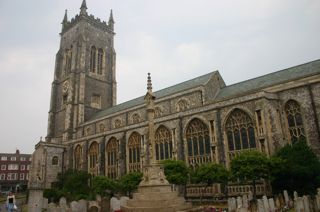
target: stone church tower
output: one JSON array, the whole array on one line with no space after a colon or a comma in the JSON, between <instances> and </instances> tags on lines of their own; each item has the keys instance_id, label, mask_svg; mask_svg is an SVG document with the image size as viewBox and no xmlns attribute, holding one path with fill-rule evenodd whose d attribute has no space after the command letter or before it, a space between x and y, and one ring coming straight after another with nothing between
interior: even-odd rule
<instances>
[{"instance_id":1,"label":"stone church tower","mask_svg":"<svg viewBox=\"0 0 320 212\"><path fill-rule=\"evenodd\" d=\"M93 114L101 109L110 107L116 105L116 99L115 60L116 56L114 48L114 23L112 10L109 19L108 24L97 19L87 13L86 1L83 0L80 10L80 14L68 22L67 11L66 12L62 24L60 47L56 55L56 60L54 78L52 85L51 101L49 114L47 142L62 143L72 138L73 133L79 124L84 123Z\"/></svg>"}]
</instances>

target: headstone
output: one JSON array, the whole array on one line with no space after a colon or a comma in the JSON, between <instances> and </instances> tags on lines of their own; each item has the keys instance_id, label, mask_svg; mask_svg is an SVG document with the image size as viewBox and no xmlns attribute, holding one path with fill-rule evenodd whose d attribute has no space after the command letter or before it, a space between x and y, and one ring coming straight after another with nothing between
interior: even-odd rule
<instances>
[{"instance_id":1,"label":"headstone","mask_svg":"<svg viewBox=\"0 0 320 212\"><path fill-rule=\"evenodd\" d=\"M318 192L316 196L315 197L315 203L316 211L320 211L320 192L318 187Z\"/></svg>"},{"instance_id":2,"label":"headstone","mask_svg":"<svg viewBox=\"0 0 320 212\"><path fill-rule=\"evenodd\" d=\"M96 200L99 204L100 203L102 198L101 197L99 194L97 195L96 196Z\"/></svg>"},{"instance_id":3,"label":"headstone","mask_svg":"<svg viewBox=\"0 0 320 212\"><path fill-rule=\"evenodd\" d=\"M310 212L310 206L308 197L304 195L302 198L303 202L304 210L306 212Z\"/></svg>"},{"instance_id":4,"label":"headstone","mask_svg":"<svg viewBox=\"0 0 320 212\"><path fill-rule=\"evenodd\" d=\"M71 212L78 212L79 210L79 205L77 201L72 201L70 204L70 206Z\"/></svg>"},{"instance_id":5,"label":"headstone","mask_svg":"<svg viewBox=\"0 0 320 212\"><path fill-rule=\"evenodd\" d=\"M242 206L242 199L239 195L239 198L238 196L236 200L237 208L238 209L240 209Z\"/></svg>"},{"instance_id":6,"label":"headstone","mask_svg":"<svg viewBox=\"0 0 320 212\"><path fill-rule=\"evenodd\" d=\"M112 197L110 200L110 206L111 212L113 212L119 210L120 210L120 200L116 197Z\"/></svg>"},{"instance_id":7,"label":"headstone","mask_svg":"<svg viewBox=\"0 0 320 212\"><path fill-rule=\"evenodd\" d=\"M108 198L104 197L103 199L102 197L101 206L101 211L105 212L109 212L110 210L110 200Z\"/></svg>"},{"instance_id":8,"label":"headstone","mask_svg":"<svg viewBox=\"0 0 320 212\"><path fill-rule=\"evenodd\" d=\"M269 198L268 200L269 204L270 212L275 212L276 210L275 203L273 198Z\"/></svg>"},{"instance_id":9,"label":"headstone","mask_svg":"<svg viewBox=\"0 0 320 212\"><path fill-rule=\"evenodd\" d=\"M279 194L279 199L281 208L283 208L285 206L285 202L282 194Z\"/></svg>"},{"instance_id":10,"label":"headstone","mask_svg":"<svg viewBox=\"0 0 320 212\"><path fill-rule=\"evenodd\" d=\"M294 194L294 201L297 197L298 199L298 194L295 190L293 194Z\"/></svg>"},{"instance_id":11,"label":"headstone","mask_svg":"<svg viewBox=\"0 0 320 212\"><path fill-rule=\"evenodd\" d=\"M236 211L237 206L236 205L236 201L234 197L230 198L228 198L228 211L232 212Z\"/></svg>"},{"instance_id":12,"label":"headstone","mask_svg":"<svg viewBox=\"0 0 320 212\"><path fill-rule=\"evenodd\" d=\"M242 204L244 208L248 208L249 207L248 196L247 195L243 195L242 199L242 203L244 204Z\"/></svg>"},{"instance_id":13,"label":"headstone","mask_svg":"<svg viewBox=\"0 0 320 212\"><path fill-rule=\"evenodd\" d=\"M270 210L268 199L265 195L264 195L262 199L263 203L264 209L266 212L269 212Z\"/></svg>"},{"instance_id":14,"label":"headstone","mask_svg":"<svg viewBox=\"0 0 320 212\"><path fill-rule=\"evenodd\" d=\"M279 196L276 196L275 199L275 205L276 209L280 209L281 208L280 199L279 201Z\"/></svg>"},{"instance_id":15,"label":"headstone","mask_svg":"<svg viewBox=\"0 0 320 212\"><path fill-rule=\"evenodd\" d=\"M253 198L253 195L251 190L250 189L248 195L248 199L250 202Z\"/></svg>"},{"instance_id":16,"label":"headstone","mask_svg":"<svg viewBox=\"0 0 320 212\"><path fill-rule=\"evenodd\" d=\"M65 197L61 197L59 201L59 205L61 208L65 208L67 206L67 202Z\"/></svg>"},{"instance_id":17,"label":"headstone","mask_svg":"<svg viewBox=\"0 0 320 212\"><path fill-rule=\"evenodd\" d=\"M127 205L127 201L129 200L129 197L125 196L121 196L123 197L120 197L120 206L124 206Z\"/></svg>"},{"instance_id":18,"label":"headstone","mask_svg":"<svg viewBox=\"0 0 320 212\"><path fill-rule=\"evenodd\" d=\"M289 198L287 190L284 190L283 192L286 206L289 206Z\"/></svg>"},{"instance_id":19,"label":"headstone","mask_svg":"<svg viewBox=\"0 0 320 212\"><path fill-rule=\"evenodd\" d=\"M243 207L240 208L236 211L241 212L248 212L248 209Z\"/></svg>"},{"instance_id":20,"label":"headstone","mask_svg":"<svg viewBox=\"0 0 320 212\"><path fill-rule=\"evenodd\" d=\"M260 199L258 199L257 202L257 208L258 212L265 212L264 207L263 201Z\"/></svg>"},{"instance_id":21,"label":"headstone","mask_svg":"<svg viewBox=\"0 0 320 212\"><path fill-rule=\"evenodd\" d=\"M42 208L45 209L49 208L48 207L48 199L47 198L43 198Z\"/></svg>"},{"instance_id":22,"label":"headstone","mask_svg":"<svg viewBox=\"0 0 320 212\"><path fill-rule=\"evenodd\" d=\"M295 211L300 211L298 212L303 211L304 211L303 199L300 197L299 197L295 199L294 204Z\"/></svg>"},{"instance_id":23,"label":"headstone","mask_svg":"<svg viewBox=\"0 0 320 212\"><path fill-rule=\"evenodd\" d=\"M88 204L86 200L82 199L78 201L78 204L79 212L87 212L87 206L88 208L87 204Z\"/></svg>"}]
</instances>

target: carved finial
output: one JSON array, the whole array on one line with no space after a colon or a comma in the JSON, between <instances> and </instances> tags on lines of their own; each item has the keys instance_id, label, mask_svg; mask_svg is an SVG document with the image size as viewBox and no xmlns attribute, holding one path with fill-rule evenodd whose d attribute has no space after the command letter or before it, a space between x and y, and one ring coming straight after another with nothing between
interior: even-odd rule
<instances>
[{"instance_id":1,"label":"carved finial","mask_svg":"<svg viewBox=\"0 0 320 212\"><path fill-rule=\"evenodd\" d=\"M111 8L111 10L109 18L108 25L113 31L114 27L114 25L115 21L114 23L113 12Z\"/></svg>"},{"instance_id":2,"label":"carved finial","mask_svg":"<svg viewBox=\"0 0 320 212\"><path fill-rule=\"evenodd\" d=\"M150 73L148 73L147 87L147 90L150 92L152 92L152 83Z\"/></svg>"},{"instance_id":3,"label":"carved finial","mask_svg":"<svg viewBox=\"0 0 320 212\"><path fill-rule=\"evenodd\" d=\"M63 24L67 23L68 20L67 15L67 10L66 8L65 13L62 23Z\"/></svg>"},{"instance_id":4,"label":"carved finial","mask_svg":"<svg viewBox=\"0 0 320 212\"><path fill-rule=\"evenodd\" d=\"M87 11L85 10L87 10L86 1L87 0L83 0L80 8L80 15L87 15Z\"/></svg>"}]
</instances>

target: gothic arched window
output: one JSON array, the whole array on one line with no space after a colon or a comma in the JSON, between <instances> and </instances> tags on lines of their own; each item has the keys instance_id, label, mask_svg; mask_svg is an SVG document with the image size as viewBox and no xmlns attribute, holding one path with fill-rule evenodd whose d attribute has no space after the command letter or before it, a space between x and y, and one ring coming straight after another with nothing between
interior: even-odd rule
<instances>
[{"instance_id":1,"label":"gothic arched window","mask_svg":"<svg viewBox=\"0 0 320 212\"><path fill-rule=\"evenodd\" d=\"M75 169L78 170L82 168L81 166L82 164L82 149L81 145L77 145L74 152Z\"/></svg>"},{"instance_id":2,"label":"gothic arched window","mask_svg":"<svg viewBox=\"0 0 320 212\"><path fill-rule=\"evenodd\" d=\"M155 148L156 160L163 160L172 158L172 148L173 150L172 141L172 137L170 132L166 127L162 126L161 126L156 130L155 137Z\"/></svg>"},{"instance_id":3,"label":"gothic arched window","mask_svg":"<svg viewBox=\"0 0 320 212\"><path fill-rule=\"evenodd\" d=\"M293 100L289 100L285 105L285 109L287 117L288 124L291 138L291 142L293 143L300 140L301 139L305 139L305 133L303 125L303 120L301 112L300 106L297 102Z\"/></svg>"},{"instance_id":4,"label":"gothic arched window","mask_svg":"<svg viewBox=\"0 0 320 212\"><path fill-rule=\"evenodd\" d=\"M98 74L102 74L103 66L103 51L104 50L100 49L98 51L98 59L97 68L97 72Z\"/></svg>"},{"instance_id":5,"label":"gothic arched window","mask_svg":"<svg viewBox=\"0 0 320 212\"><path fill-rule=\"evenodd\" d=\"M65 53L65 57L64 74L65 76L69 74L71 70L72 58L72 45L70 49L66 49Z\"/></svg>"},{"instance_id":6,"label":"gothic arched window","mask_svg":"<svg viewBox=\"0 0 320 212\"><path fill-rule=\"evenodd\" d=\"M141 135L136 132L134 132L130 135L128 143L129 161L129 172L138 171L140 171L140 152L141 144L140 146L141 140Z\"/></svg>"},{"instance_id":7,"label":"gothic arched window","mask_svg":"<svg viewBox=\"0 0 320 212\"><path fill-rule=\"evenodd\" d=\"M200 120L198 119L194 119L188 124L186 132L187 145L188 155L188 161L190 165L193 165L206 163L211 161L210 150L210 142L209 131L208 127Z\"/></svg>"},{"instance_id":8,"label":"gothic arched window","mask_svg":"<svg viewBox=\"0 0 320 212\"><path fill-rule=\"evenodd\" d=\"M118 159L119 146L117 141L114 137L110 139L107 144L106 149L107 167L107 177L112 179L116 179L117 175L118 163L117 159Z\"/></svg>"},{"instance_id":9,"label":"gothic arched window","mask_svg":"<svg viewBox=\"0 0 320 212\"><path fill-rule=\"evenodd\" d=\"M225 130L226 132L228 145L229 155L231 159L234 155L234 151L246 149L256 148L255 134L254 125L252 120L248 114L243 111L239 109L234 109L230 114L226 122Z\"/></svg>"},{"instance_id":10,"label":"gothic arched window","mask_svg":"<svg viewBox=\"0 0 320 212\"><path fill-rule=\"evenodd\" d=\"M96 47L94 46L91 47L90 58L90 72L91 72L95 73L96 71Z\"/></svg>"},{"instance_id":11,"label":"gothic arched window","mask_svg":"<svg viewBox=\"0 0 320 212\"><path fill-rule=\"evenodd\" d=\"M90 146L89 151L89 170L91 174L97 175L98 173L97 167L98 159L98 151L99 149L98 144L97 142L93 142Z\"/></svg>"}]
</instances>

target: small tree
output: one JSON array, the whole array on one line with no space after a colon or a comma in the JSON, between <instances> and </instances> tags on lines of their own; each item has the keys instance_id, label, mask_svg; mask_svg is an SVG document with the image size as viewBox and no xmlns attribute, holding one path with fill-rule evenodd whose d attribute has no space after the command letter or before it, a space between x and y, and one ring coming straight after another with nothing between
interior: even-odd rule
<instances>
[{"instance_id":1,"label":"small tree","mask_svg":"<svg viewBox=\"0 0 320 212\"><path fill-rule=\"evenodd\" d=\"M94 193L102 196L106 196L110 194L110 193L114 193L118 191L119 190L119 186L117 181L111 179L104 176L97 176L93 178L91 183L92 185L91 187Z\"/></svg>"},{"instance_id":2,"label":"small tree","mask_svg":"<svg viewBox=\"0 0 320 212\"><path fill-rule=\"evenodd\" d=\"M231 172L233 177L237 179L239 179L243 181L251 181L253 188L253 195L254 201L256 198L256 181L262 178L267 180L270 176L270 170L271 164L270 159L268 159L266 155L260 152L252 150L248 151L244 151L242 152L231 161Z\"/></svg>"},{"instance_id":3,"label":"small tree","mask_svg":"<svg viewBox=\"0 0 320 212\"><path fill-rule=\"evenodd\" d=\"M205 189L215 183L220 183L224 186L226 185L229 179L229 173L225 167L220 164L210 163L206 164L202 164L195 170L194 174L194 178L197 183L201 183L205 184ZM201 195L200 203L201 201L202 203L203 192L202 190Z\"/></svg>"},{"instance_id":4,"label":"small tree","mask_svg":"<svg viewBox=\"0 0 320 212\"><path fill-rule=\"evenodd\" d=\"M136 190L139 184L142 179L142 175L143 176L141 172L131 172L127 174L126 174L120 178L119 182L120 190L125 193L128 193L130 197L132 192L132 191Z\"/></svg>"},{"instance_id":5,"label":"small tree","mask_svg":"<svg viewBox=\"0 0 320 212\"><path fill-rule=\"evenodd\" d=\"M272 171L272 183L273 191L279 192L285 189L291 192L296 191L300 194L309 194L316 191L315 190L320 184L320 163L317 157L306 143L305 141L298 141L291 145L289 144L285 146L278 151L273 158L274 163Z\"/></svg>"}]
</instances>

